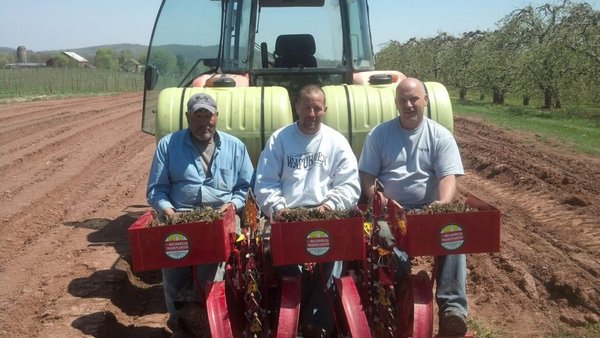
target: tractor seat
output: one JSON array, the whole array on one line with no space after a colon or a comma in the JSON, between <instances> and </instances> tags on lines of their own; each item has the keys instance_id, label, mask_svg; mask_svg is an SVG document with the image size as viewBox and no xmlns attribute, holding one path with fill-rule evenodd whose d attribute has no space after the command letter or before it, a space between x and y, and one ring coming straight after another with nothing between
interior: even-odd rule
<instances>
[{"instance_id":1,"label":"tractor seat","mask_svg":"<svg viewBox=\"0 0 600 338\"><path fill-rule=\"evenodd\" d=\"M291 34L277 36L274 54L274 66L278 68L309 67L317 67L317 62L314 56L316 50L315 43L313 36L309 34Z\"/></svg>"}]
</instances>

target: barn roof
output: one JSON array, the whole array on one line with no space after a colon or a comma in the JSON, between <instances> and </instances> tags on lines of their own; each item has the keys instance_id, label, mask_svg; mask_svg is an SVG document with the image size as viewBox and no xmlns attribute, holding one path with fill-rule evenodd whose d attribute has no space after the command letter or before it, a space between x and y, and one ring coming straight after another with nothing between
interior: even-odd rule
<instances>
[{"instance_id":1,"label":"barn roof","mask_svg":"<svg viewBox=\"0 0 600 338\"><path fill-rule=\"evenodd\" d=\"M69 52L65 51L63 53L70 57L79 62L88 62L88 60L87 60L81 56L74 52Z\"/></svg>"}]
</instances>

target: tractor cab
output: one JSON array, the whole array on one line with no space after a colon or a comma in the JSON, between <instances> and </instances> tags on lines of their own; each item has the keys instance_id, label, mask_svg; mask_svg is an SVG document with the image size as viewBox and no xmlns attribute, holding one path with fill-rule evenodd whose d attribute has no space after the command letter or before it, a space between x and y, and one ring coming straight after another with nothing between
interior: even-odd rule
<instances>
[{"instance_id":1,"label":"tractor cab","mask_svg":"<svg viewBox=\"0 0 600 338\"><path fill-rule=\"evenodd\" d=\"M145 90L143 130L153 134L158 92L167 87L224 87L279 86L286 88L292 96L304 84L336 85L353 83L353 73L374 70L374 59L368 21L368 6L365 0L163 0L155 24L148 53L145 77Z\"/></svg>"}]
</instances>

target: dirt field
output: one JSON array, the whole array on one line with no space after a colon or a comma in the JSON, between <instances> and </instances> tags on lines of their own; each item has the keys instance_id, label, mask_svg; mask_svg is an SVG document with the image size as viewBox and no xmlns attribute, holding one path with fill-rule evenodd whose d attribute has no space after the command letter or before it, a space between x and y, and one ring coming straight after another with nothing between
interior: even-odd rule
<instances>
[{"instance_id":1,"label":"dirt field","mask_svg":"<svg viewBox=\"0 0 600 338\"><path fill-rule=\"evenodd\" d=\"M127 228L147 207L144 196L148 171L154 147L154 138L140 132L141 94L124 95L0 105L0 337L159 337L168 336L165 326L166 316L158 271L136 274L131 271ZM461 192L468 191L498 207L503 213L502 252L469 256L468 290L470 302L470 318L500 337L544 337L565 333L581 336L587 324L600 321L600 159L571 153L563 144L543 142L534 135L523 135L489 126L474 118L456 118L456 134L467 173L459 184Z\"/></svg>"}]
</instances>

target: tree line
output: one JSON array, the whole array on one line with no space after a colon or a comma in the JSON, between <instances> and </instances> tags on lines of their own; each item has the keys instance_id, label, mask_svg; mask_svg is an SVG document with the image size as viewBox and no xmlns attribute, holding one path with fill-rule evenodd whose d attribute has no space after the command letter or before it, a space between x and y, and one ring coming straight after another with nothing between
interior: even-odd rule
<instances>
[{"instance_id":1,"label":"tree line","mask_svg":"<svg viewBox=\"0 0 600 338\"><path fill-rule=\"evenodd\" d=\"M408 75L431 81L437 81L457 92L460 100L465 100L470 92L482 99L489 94L494 104L503 104L508 94L522 98L523 105L529 105L530 98L539 97L543 108L560 108L563 103L575 104L600 102L600 12L587 3L578 3L564 0L558 4L547 4L537 7L528 6L513 11L502 19L494 31L471 31L456 37L443 32L434 37L418 39L413 38L403 43L393 40L377 53L377 69L396 69Z\"/></svg>"}]
</instances>

